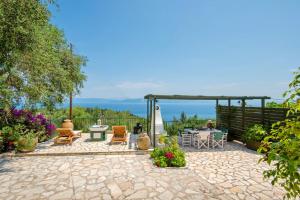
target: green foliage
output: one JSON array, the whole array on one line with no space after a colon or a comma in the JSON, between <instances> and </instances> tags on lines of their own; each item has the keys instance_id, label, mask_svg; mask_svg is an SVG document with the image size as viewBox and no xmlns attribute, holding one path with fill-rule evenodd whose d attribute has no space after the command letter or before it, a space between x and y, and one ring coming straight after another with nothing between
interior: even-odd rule
<instances>
[{"instance_id":1,"label":"green foliage","mask_svg":"<svg viewBox=\"0 0 300 200\"><path fill-rule=\"evenodd\" d=\"M267 108L284 108L285 107L283 103L278 103L274 101L270 102L267 102L266 105Z\"/></svg>"},{"instance_id":2,"label":"green foliage","mask_svg":"<svg viewBox=\"0 0 300 200\"><path fill-rule=\"evenodd\" d=\"M160 135L159 140L160 145L161 144L165 144L167 137L166 135Z\"/></svg>"},{"instance_id":3,"label":"green foliage","mask_svg":"<svg viewBox=\"0 0 300 200\"><path fill-rule=\"evenodd\" d=\"M266 103L266 107L269 108L292 108L290 107L295 106L295 103L292 101L287 101L280 103L278 103L273 101L271 102Z\"/></svg>"},{"instance_id":4,"label":"green foliage","mask_svg":"<svg viewBox=\"0 0 300 200\"><path fill-rule=\"evenodd\" d=\"M248 142L254 141L259 142L260 142L267 136L267 132L263 126L264 125L258 124L254 124L256 125L251 126L248 128L243 136L243 141L247 143Z\"/></svg>"},{"instance_id":5,"label":"green foliage","mask_svg":"<svg viewBox=\"0 0 300 200\"><path fill-rule=\"evenodd\" d=\"M166 130L169 136L170 135L177 135L180 130L182 131L185 127L198 128L205 126L208 120L199 118L197 117L199 116L195 115L191 117L187 117L185 113L183 112L182 111L180 119L178 119L174 118L171 124L166 124Z\"/></svg>"},{"instance_id":6,"label":"green foliage","mask_svg":"<svg viewBox=\"0 0 300 200\"><path fill-rule=\"evenodd\" d=\"M81 66L85 64L86 59L73 53L64 37L63 32L50 23L50 13L48 9L48 1L28 0L24 1L14 0L2 0L0 3L0 106L6 108L10 108L18 104L22 101L27 107L40 103L50 109L55 103L60 102L72 92L77 93L82 86L85 76L81 71Z\"/></svg>"},{"instance_id":7,"label":"green foliage","mask_svg":"<svg viewBox=\"0 0 300 200\"><path fill-rule=\"evenodd\" d=\"M75 129L78 130L88 131L90 126L96 124L98 119L100 118L102 119L102 123L110 126L117 125L126 125L128 130L131 131L136 124L138 122L142 124L144 129L146 128L146 122L145 118L139 117L133 114L128 111L123 111L121 112L108 109L92 108L77 107L73 107L73 119L72 119ZM53 123L58 127L60 127L63 120L68 118L69 114L69 108L59 108L61 109L56 109L52 111L49 111L45 109L39 109L38 112L45 113L46 117L51 119L52 123Z\"/></svg>"},{"instance_id":8,"label":"green foliage","mask_svg":"<svg viewBox=\"0 0 300 200\"><path fill-rule=\"evenodd\" d=\"M2 135L4 139L4 140L11 141L16 141L20 136L21 128L22 130L23 126L19 124L12 127L10 126L6 126L2 128L1 133L2 131Z\"/></svg>"},{"instance_id":9,"label":"green foliage","mask_svg":"<svg viewBox=\"0 0 300 200\"><path fill-rule=\"evenodd\" d=\"M176 125L173 124L168 126L167 125L166 130L168 135L171 136L177 136L178 134L179 129L178 128Z\"/></svg>"},{"instance_id":10,"label":"green foliage","mask_svg":"<svg viewBox=\"0 0 300 200\"><path fill-rule=\"evenodd\" d=\"M168 139L166 139L166 146L162 148L155 148L153 152L150 154L151 158L153 158L153 164L159 167L183 167L186 165L185 154L179 147L177 139L177 137L168 137Z\"/></svg>"},{"instance_id":11,"label":"green foliage","mask_svg":"<svg viewBox=\"0 0 300 200\"><path fill-rule=\"evenodd\" d=\"M4 149L4 140L2 136L0 136L0 151L1 153Z\"/></svg>"},{"instance_id":12,"label":"green foliage","mask_svg":"<svg viewBox=\"0 0 300 200\"><path fill-rule=\"evenodd\" d=\"M7 126L3 127L1 131L2 133L2 137L6 140L15 142L16 140L17 142L19 138L28 135L34 134L36 136L34 137L39 137L40 133L41 135L42 133L36 131L36 130L28 128L23 124L14 124L16 125Z\"/></svg>"},{"instance_id":13,"label":"green foliage","mask_svg":"<svg viewBox=\"0 0 300 200\"><path fill-rule=\"evenodd\" d=\"M258 151L265 153L263 158L259 161L265 161L270 165L274 165L272 169L264 171L264 178L271 178L273 185L277 183L281 185L287 191L286 196L288 198L295 198L300 197L300 175L299 171L300 167L300 114L299 116L300 108L300 102L298 98L300 97L300 67L295 74L294 79L289 86L291 88L283 95L287 98L286 103L291 102L297 101L290 109L286 120L273 124L271 134L263 139L263 144Z\"/></svg>"},{"instance_id":14,"label":"green foliage","mask_svg":"<svg viewBox=\"0 0 300 200\"><path fill-rule=\"evenodd\" d=\"M23 150L30 151L34 151L35 148L37 143L37 137L35 133L31 130L26 134L24 134L18 138L14 144L15 144L17 152L18 151L25 151Z\"/></svg>"}]
</instances>

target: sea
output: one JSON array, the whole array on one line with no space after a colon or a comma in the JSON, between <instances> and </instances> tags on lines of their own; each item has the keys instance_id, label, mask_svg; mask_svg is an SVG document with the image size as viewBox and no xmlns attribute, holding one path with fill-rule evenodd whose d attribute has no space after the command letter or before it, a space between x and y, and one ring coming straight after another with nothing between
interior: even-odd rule
<instances>
[{"instance_id":1,"label":"sea","mask_svg":"<svg viewBox=\"0 0 300 200\"><path fill-rule=\"evenodd\" d=\"M192 116L196 115L200 118L207 119L215 119L216 116L215 103L214 101L161 101L157 102L161 109L162 118L166 121L173 121L174 117L179 118L183 111L187 116ZM73 99L73 107L77 106L84 107L92 108L111 109L117 111L128 111L135 115L142 117L146 117L147 113L147 102L143 99L124 99L120 100L112 99L78 98ZM66 102L60 105L56 105L59 107L63 107L65 108L69 106L70 103Z\"/></svg>"}]
</instances>

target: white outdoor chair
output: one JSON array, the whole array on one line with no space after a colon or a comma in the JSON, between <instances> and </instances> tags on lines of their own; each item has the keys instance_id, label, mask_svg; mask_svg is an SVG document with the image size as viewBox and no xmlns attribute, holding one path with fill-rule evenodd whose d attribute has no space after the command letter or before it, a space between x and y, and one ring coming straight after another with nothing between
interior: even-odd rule
<instances>
[{"instance_id":1,"label":"white outdoor chair","mask_svg":"<svg viewBox=\"0 0 300 200\"><path fill-rule=\"evenodd\" d=\"M191 147L192 143L192 134L184 133L182 135L182 146L185 147L183 146L187 146Z\"/></svg>"},{"instance_id":2,"label":"white outdoor chair","mask_svg":"<svg viewBox=\"0 0 300 200\"><path fill-rule=\"evenodd\" d=\"M226 145L228 136L228 129L224 128L221 128L222 133L223 131L224 137L224 145Z\"/></svg>"},{"instance_id":3,"label":"white outdoor chair","mask_svg":"<svg viewBox=\"0 0 300 200\"><path fill-rule=\"evenodd\" d=\"M219 147L223 148L224 146L224 133L222 132L213 132L212 135L212 146L213 148L218 147Z\"/></svg>"},{"instance_id":4,"label":"white outdoor chair","mask_svg":"<svg viewBox=\"0 0 300 200\"><path fill-rule=\"evenodd\" d=\"M224 132L226 133L223 132L224 136L224 145L228 144L227 143L228 133Z\"/></svg>"},{"instance_id":5,"label":"white outdoor chair","mask_svg":"<svg viewBox=\"0 0 300 200\"><path fill-rule=\"evenodd\" d=\"M203 147L204 147L208 149L209 149L210 139L210 132L200 132L197 137L197 148L199 149Z\"/></svg>"},{"instance_id":6,"label":"white outdoor chair","mask_svg":"<svg viewBox=\"0 0 300 200\"><path fill-rule=\"evenodd\" d=\"M199 135L198 134L194 134L193 137L193 142L192 142L194 147L197 147L198 145L198 141Z\"/></svg>"}]
</instances>

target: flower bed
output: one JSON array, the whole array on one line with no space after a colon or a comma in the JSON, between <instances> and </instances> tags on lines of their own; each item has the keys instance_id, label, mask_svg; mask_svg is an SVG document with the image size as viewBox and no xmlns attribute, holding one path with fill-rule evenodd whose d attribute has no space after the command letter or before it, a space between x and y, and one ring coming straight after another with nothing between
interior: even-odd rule
<instances>
[{"instance_id":1,"label":"flower bed","mask_svg":"<svg viewBox=\"0 0 300 200\"><path fill-rule=\"evenodd\" d=\"M153 152L151 154L151 158L153 158L153 164L159 167L183 167L186 165L185 154L180 148L178 145L177 140L178 139L172 138L167 141L165 146L161 148L155 148Z\"/></svg>"}]
</instances>

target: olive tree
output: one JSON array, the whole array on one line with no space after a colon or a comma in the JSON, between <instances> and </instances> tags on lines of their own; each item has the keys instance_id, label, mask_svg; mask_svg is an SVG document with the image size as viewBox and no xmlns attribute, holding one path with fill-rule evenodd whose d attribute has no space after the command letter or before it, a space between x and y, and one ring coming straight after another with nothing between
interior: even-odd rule
<instances>
[{"instance_id":1,"label":"olive tree","mask_svg":"<svg viewBox=\"0 0 300 200\"><path fill-rule=\"evenodd\" d=\"M49 22L51 14L48 7L54 1L25 0L27 1L11 0L1 0L0 3L0 107L11 107L21 102L27 105L35 105L39 103L51 108L56 103L61 102L71 93L77 93L82 86L86 77L82 71L82 67L86 61L84 57L77 55L70 49L70 46L66 40L62 31Z\"/></svg>"}]
</instances>

